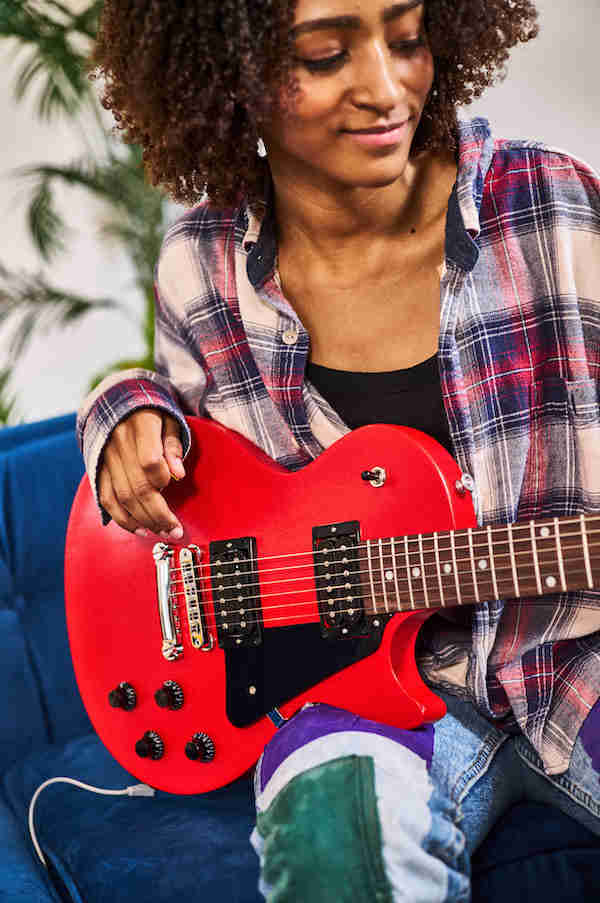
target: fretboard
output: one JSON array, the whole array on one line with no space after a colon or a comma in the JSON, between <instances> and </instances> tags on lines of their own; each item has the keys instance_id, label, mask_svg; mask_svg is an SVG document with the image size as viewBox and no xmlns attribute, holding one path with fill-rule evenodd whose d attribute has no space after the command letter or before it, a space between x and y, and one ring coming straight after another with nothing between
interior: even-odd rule
<instances>
[{"instance_id":1,"label":"fretboard","mask_svg":"<svg viewBox=\"0 0 600 903\"><path fill-rule=\"evenodd\" d=\"M367 614L373 614L469 604L487 600L540 595L600 587L600 516L580 515L499 526L492 526L372 540L361 543L359 550L361 584Z\"/></svg>"}]
</instances>

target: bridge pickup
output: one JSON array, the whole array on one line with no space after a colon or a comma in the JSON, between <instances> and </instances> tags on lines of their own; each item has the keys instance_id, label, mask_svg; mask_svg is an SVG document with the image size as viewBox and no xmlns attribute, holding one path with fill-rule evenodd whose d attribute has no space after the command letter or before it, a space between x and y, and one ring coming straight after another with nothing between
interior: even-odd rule
<instances>
[{"instance_id":1,"label":"bridge pickup","mask_svg":"<svg viewBox=\"0 0 600 903\"><path fill-rule=\"evenodd\" d=\"M361 577L360 534L360 525L358 521L353 521L313 527L313 559L322 637L333 639L350 639L354 637L365 636L382 626L381 619L375 625L372 618L365 615Z\"/></svg>"},{"instance_id":2,"label":"bridge pickup","mask_svg":"<svg viewBox=\"0 0 600 903\"><path fill-rule=\"evenodd\" d=\"M192 545L179 550L179 559L187 617L189 633L192 646L196 649L207 651L213 647L213 639L207 631L206 621L203 606L201 590L201 581L198 577L200 566L198 546Z\"/></svg>"},{"instance_id":3,"label":"bridge pickup","mask_svg":"<svg viewBox=\"0 0 600 903\"><path fill-rule=\"evenodd\" d=\"M256 542L253 536L212 542L209 547L211 578L218 643L221 648L233 648L243 646L258 646L262 641L262 615L256 559Z\"/></svg>"}]
</instances>

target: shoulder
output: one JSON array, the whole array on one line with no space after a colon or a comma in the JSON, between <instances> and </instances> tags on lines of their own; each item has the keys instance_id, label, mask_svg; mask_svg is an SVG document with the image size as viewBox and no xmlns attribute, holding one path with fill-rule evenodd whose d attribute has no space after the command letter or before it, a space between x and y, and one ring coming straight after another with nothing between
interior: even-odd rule
<instances>
[{"instance_id":1,"label":"shoulder","mask_svg":"<svg viewBox=\"0 0 600 903\"><path fill-rule=\"evenodd\" d=\"M244 204L229 208L216 208L207 201L202 201L179 216L169 225L162 240L155 268L155 283L159 292L164 293L174 302L192 297L196 297L209 290L214 280L218 281L228 255L242 247L248 224L248 215Z\"/></svg>"},{"instance_id":2,"label":"shoulder","mask_svg":"<svg viewBox=\"0 0 600 903\"><path fill-rule=\"evenodd\" d=\"M561 148L528 138L514 139L494 137L492 154L486 180L493 190L505 190L517 193L541 191L558 203L571 201L585 204L600 213L600 176L586 161Z\"/></svg>"}]
</instances>

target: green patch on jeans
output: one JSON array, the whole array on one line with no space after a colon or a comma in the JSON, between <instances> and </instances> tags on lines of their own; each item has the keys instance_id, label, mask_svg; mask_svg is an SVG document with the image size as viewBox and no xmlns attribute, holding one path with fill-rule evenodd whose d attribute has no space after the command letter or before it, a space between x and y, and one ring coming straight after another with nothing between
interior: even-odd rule
<instances>
[{"instance_id":1,"label":"green patch on jeans","mask_svg":"<svg viewBox=\"0 0 600 903\"><path fill-rule=\"evenodd\" d=\"M392 892L384 869L381 834L374 783L374 768L372 757L351 755L333 760L310 769L294 777L279 793L268 808L257 816L257 828L264 841L263 878L272 890L268 897L269 903L393 903Z\"/></svg>"}]
</instances>

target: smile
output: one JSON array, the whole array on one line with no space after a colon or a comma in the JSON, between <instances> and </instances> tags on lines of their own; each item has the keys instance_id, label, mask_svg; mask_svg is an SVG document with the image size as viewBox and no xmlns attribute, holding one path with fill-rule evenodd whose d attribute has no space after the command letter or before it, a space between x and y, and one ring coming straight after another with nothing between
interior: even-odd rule
<instances>
[{"instance_id":1,"label":"smile","mask_svg":"<svg viewBox=\"0 0 600 903\"><path fill-rule=\"evenodd\" d=\"M400 143L403 139L407 129L408 124L408 120L403 123L386 128L382 127L361 130L345 131L344 134L348 135L351 139L363 145L372 146L386 146Z\"/></svg>"}]
</instances>

